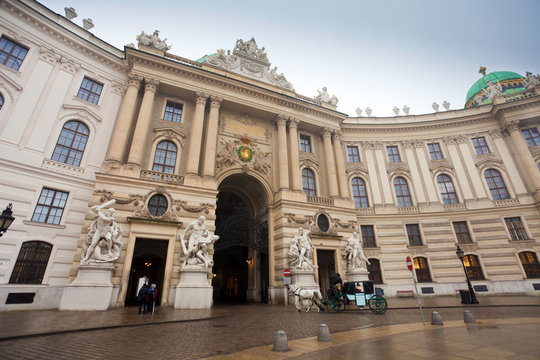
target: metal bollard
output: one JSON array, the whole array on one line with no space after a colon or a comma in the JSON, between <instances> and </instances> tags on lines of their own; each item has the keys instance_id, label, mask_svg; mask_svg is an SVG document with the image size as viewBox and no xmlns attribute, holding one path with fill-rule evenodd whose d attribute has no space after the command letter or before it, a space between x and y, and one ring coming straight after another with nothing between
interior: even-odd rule
<instances>
[{"instance_id":1,"label":"metal bollard","mask_svg":"<svg viewBox=\"0 0 540 360\"><path fill-rule=\"evenodd\" d=\"M432 312L432 317L431 324L434 325L443 325L443 321L441 316L439 312L435 311Z\"/></svg>"},{"instance_id":2,"label":"metal bollard","mask_svg":"<svg viewBox=\"0 0 540 360\"><path fill-rule=\"evenodd\" d=\"M288 351L287 335L286 335L285 331L281 330L276 332L275 341L273 346L272 351L279 352L283 352Z\"/></svg>"},{"instance_id":3,"label":"metal bollard","mask_svg":"<svg viewBox=\"0 0 540 360\"><path fill-rule=\"evenodd\" d=\"M318 341L321 342L327 342L331 341L330 336L329 328L328 328L327 324L320 324L318 332Z\"/></svg>"},{"instance_id":4,"label":"metal bollard","mask_svg":"<svg viewBox=\"0 0 540 360\"><path fill-rule=\"evenodd\" d=\"M470 310L464 310L464 322L467 323L474 323L476 322L474 316L471 312Z\"/></svg>"}]
</instances>

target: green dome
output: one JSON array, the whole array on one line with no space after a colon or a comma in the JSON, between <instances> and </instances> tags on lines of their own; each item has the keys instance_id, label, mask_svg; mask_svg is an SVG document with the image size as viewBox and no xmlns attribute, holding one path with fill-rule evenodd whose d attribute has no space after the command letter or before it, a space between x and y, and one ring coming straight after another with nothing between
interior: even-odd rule
<instances>
[{"instance_id":1,"label":"green dome","mask_svg":"<svg viewBox=\"0 0 540 360\"><path fill-rule=\"evenodd\" d=\"M474 97L481 94L486 87L487 89L487 83L490 79L495 85L498 81L502 86L503 94L508 94L525 90L523 86L523 79L524 77L517 73L508 71L497 71L485 75L471 86L467 94L465 108L469 108L477 106L479 105L474 102ZM484 97L481 105L491 103L491 100Z\"/></svg>"},{"instance_id":2,"label":"green dome","mask_svg":"<svg viewBox=\"0 0 540 360\"><path fill-rule=\"evenodd\" d=\"M195 62L203 64L205 60L209 57L217 54L218 53L214 53L209 55L204 55L204 56L196 60L195 61Z\"/></svg>"}]
</instances>

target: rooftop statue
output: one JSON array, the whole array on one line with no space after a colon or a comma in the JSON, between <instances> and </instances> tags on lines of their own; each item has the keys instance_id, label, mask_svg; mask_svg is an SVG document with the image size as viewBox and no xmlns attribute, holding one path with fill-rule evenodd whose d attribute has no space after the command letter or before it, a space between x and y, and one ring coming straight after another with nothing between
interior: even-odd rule
<instances>
[{"instance_id":1,"label":"rooftop statue","mask_svg":"<svg viewBox=\"0 0 540 360\"><path fill-rule=\"evenodd\" d=\"M233 53L241 53L257 59L263 61L268 62L268 58L265 52L265 48L263 47L259 49L253 36L249 41L243 41L242 39L238 39Z\"/></svg>"},{"instance_id":2,"label":"rooftop statue","mask_svg":"<svg viewBox=\"0 0 540 360\"><path fill-rule=\"evenodd\" d=\"M496 84L494 84L492 80L488 80L486 89L484 91L485 94L488 99L492 100L496 97L501 95L503 91L502 86L498 80Z\"/></svg>"},{"instance_id":3,"label":"rooftop statue","mask_svg":"<svg viewBox=\"0 0 540 360\"><path fill-rule=\"evenodd\" d=\"M539 85L540 85L540 75L537 74L536 76L534 75L530 72L526 72L526 76L523 80L523 84L526 90L530 90Z\"/></svg>"},{"instance_id":4,"label":"rooftop statue","mask_svg":"<svg viewBox=\"0 0 540 360\"><path fill-rule=\"evenodd\" d=\"M336 106L338 102L338 98L334 95L330 96L327 91L327 87L323 87L321 91L317 89L317 90L319 94L314 98L324 103L330 104L334 106Z\"/></svg>"},{"instance_id":5,"label":"rooftop statue","mask_svg":"<svg viewBox=\"0 0 540 360\"><path fill-rule=\"evenodd\" d=\"M159 37L159 31L156 29L152 35L147 34L143 31L136 37L139 46L142 45L155 48L156 50L167 51L172 47L166 44L167 38L161 40Z\"/></svg>"}]
</instances>

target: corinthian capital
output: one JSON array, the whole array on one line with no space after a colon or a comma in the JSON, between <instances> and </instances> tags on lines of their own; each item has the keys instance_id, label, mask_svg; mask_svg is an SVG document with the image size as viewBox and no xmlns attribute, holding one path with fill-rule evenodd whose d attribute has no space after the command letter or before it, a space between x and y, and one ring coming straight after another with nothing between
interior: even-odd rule
<instances>
[{"instance_id":1,"label":"corinthian capital","mask_svg":"<svg viewBox=\"0 0 540 360\"><path fill-rule=\"evenodd\" d=\"M443 137L443 140L446 145L455 145L456 143L455 138L451 136L445 136L447 137Z\"/></svg>"},{"instance_id":2,"label":"corinthian capital","mask_svg":"<svg viewBox=\"0 0 540 360\"><path fill-rule=\"evenodd\" d=\"M333 131L332 138L335 141L340 141L341 135L341 131L338 129L337 129Z\"/></svg>"},{"instance_id":3,"label":"corinthian capital","mask_svg":"<svg viewBox=\"0 0 540 360\"><path fill-rule=\"evenodd\" d=\"M136 74L132 73L131 72L128 76L128 86L134 86L138 88L140 87L141 81L142 80L140 76Z\"/></svg>"},{"instance_id":4,"label":"corinthian capital","mask_svg":"<svg viewBox=\"0 0 540 360\"><path fill-rule=\"evenodd\" d=\"M219 108L221 105L222 100L223 102L223 98L215 95L211 95L210 98L210 105L211 107L215 107Z\"/></svg>"},{"instance_id":5,"label":"corinthian capital","mask_svg":"<svg viewBox=\"0 0 540 360\"><path fill-rule=\"evenodd\" d=\"M278 114L274 120L274 122L278 128L281 126L286 126L288 118L285 114Z\"/></svg>"},{"instance_id":6,"label":"corinthian capital","mask_svg":"<svg viewBox=\"0 0 540 360\"><path fill-rule=\"evenodd\" d=\"M145 91L153 91L151 92L157 93L159 82L157 79L148 78L145 78Z\"/></svg>"},{"instance_id":7,"label":"corinthian capital","mask_svg":"<svg viewBox=\"0 0 540 360\"><path fill-rule=\"evenodd\" d=\"M206 104L206 102L209 96L203 92L198 91L196 92L195 103L198 104L202 104L202 105Z\"/></svg>"},{"instance_id":8,"label":"corinthian capital","mask_svg":"<svg viewBox=\"0 0 540 360\"><path fill-rule=\"evenodd\" d=\"M519 130L519 120L516 119L512 120L506 120L506 119L501 121L501 125L503 129L509 132L516 130Z\"/></svg>"},{"instance_id":9,"label":"corinthian capital","mask_svg":"<svg viewBox=\"0 0 540 360\"><path fill-rule=\"evenodd\" d=\"M332 133L330 128L323 128L320 132L321 136L324 138L330 138Z\"/></svg>"},{"instance_id":10,"label":"corinthian capital","mask_svg":"<svg viewBox=\"0 0 540 360\"><path fill-rule=\"evenodd\" d=\"M292 116L289 120L289 128L292 129L292 128L296 129L299 122L296 118L292 118Z\"/></svg>"}]
</instances>

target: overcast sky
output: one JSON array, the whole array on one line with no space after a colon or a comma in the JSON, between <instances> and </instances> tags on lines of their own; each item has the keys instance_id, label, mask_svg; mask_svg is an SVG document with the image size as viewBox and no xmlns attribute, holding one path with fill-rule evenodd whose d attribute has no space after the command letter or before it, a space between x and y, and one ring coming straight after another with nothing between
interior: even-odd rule
<instances>
[{"instance_id":1,"label":"overcast sky","mask_svg":"<svg viewBox=\"0 0 540 360\"><path fill-rule=\"evenodd\" d=\"M321 1L317 0L260 1L254 0L213 1L161 0L148 1L126 0L41 0L42 4L63 15L65 6L74 7L79 16L72 21L80 25L83 18L91 18L96 26L90 32L118 48L135 41L135 36L143 30L148 33L158 29L173 47L169 52L194 60L217 49L233 50L237 39L249 40L253 36L260 47L264 46L270 61L293 85L297 93L313 98L324 85L340 99L337 110L356 117L355 109L370 107L374 116L393 116L392 107L409 105L411 114L431 113L433 101L441 104L445 100L451 103L451 109L463 109L468 88L482 75L477 73L480 66L486 66L488 71L513 71L524 75L526 71L540 73L540 0L534 0L394 0Z\"/></svg>"}]
</instances>

